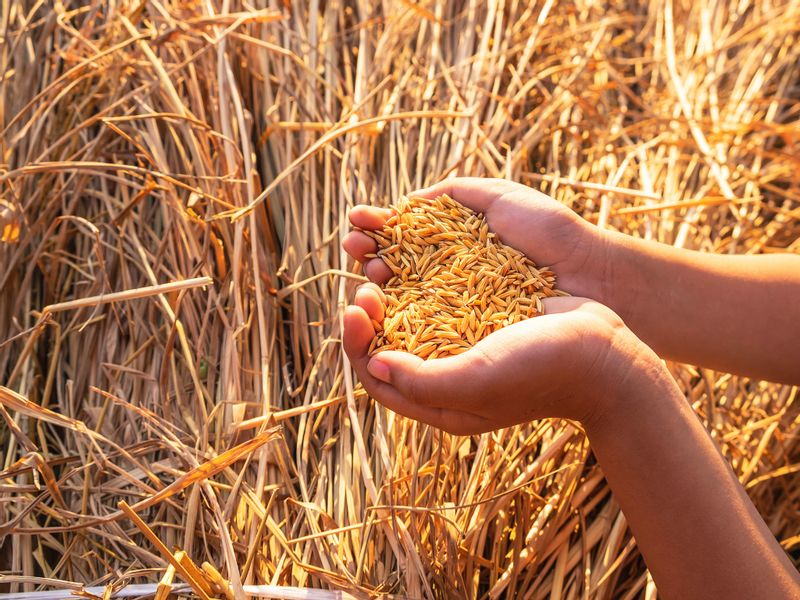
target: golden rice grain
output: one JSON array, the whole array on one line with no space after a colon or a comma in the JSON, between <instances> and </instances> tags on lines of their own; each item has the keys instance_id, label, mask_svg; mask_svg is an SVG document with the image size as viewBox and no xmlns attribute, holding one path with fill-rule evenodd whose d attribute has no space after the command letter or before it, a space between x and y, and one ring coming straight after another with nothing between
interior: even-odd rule
<instances>
[{"instance_id":1,"label":"golden rice grain","mask_svg":"<svg viewBox=\"0 0 800 600\"><path fill-rule=\"evenodd\" d=\"M386 221L382 230L364 232L377 242L378 250L372 257L381 257L393 275L383 288L387 298L385 318L382 323L373 322L378 332L370 347L370 353L391 349L407 351L423 358L433 358L459 354L485 337L503 327L543 313L542 298L566 294L554 288L555 275L546 268L539 269L523 254L499 241L482 216L444 195L434 199L415 197L402 199L394 208L395 214Z\"/></svg>"}]
</instances>

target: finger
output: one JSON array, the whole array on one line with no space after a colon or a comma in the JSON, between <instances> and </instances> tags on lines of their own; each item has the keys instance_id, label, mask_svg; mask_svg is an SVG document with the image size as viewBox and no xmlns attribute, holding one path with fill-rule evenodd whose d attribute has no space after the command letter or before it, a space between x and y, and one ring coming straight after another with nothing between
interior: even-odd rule
<instances>
[{"instance_id":1,"label":"finger","mask_svg":"<svg viewBox=\"0 0 800 600\"><path fill-rule=\"evenodd\" d=\"M375 331L372 324L369 316L365 310L359 306L349 306L345 308L344 319L343 342L344 349L351 361L356 361L367 357L370 344L375 335Z\"/></svg>"},{"instance_id":2,"label":"finger","mask_svg":"<svg viewBox=\"0 0 800 600\"><path fill-rule=\"evenodd\" d=\"M367 364L367 371L374 387L373 397L392 410L407 417L422 421L456 435L469 435L489 431L495 428L487 418L461 409L458 400L464 398L464 393L457 378L469 370L467 365L461 365L458 356L426 361L405 352L384 351L373 356Z\"/></svg>"},{"instance_id":3,"label":"finger","mask_svg":"<svg viewBox=\"0 0 800 600\"><path fill-rule=\"evenodd\" d=\"M382 321L384 317L384 301L378 291L376 291L377 286L374 284L364 284L356 292L354 300L355 304L363 309L372 321Z\"/></svg>"},{"instance_id":4,"label":"finger","mask_svg":"<svg viewBox=\"0 0 800 600\"><path fill-rule=\"evenodd\" d=\"M392 273L388 266L383 261L383 259L370 259L364 266L364 274L372 281L378 283L384 283L390 279L392 275Z\"/></svg>"},{"instance_id":5,"label":"finger","mask_svg":"<svg viewBox=\"0 0 800 600\"><path fill-rule=\"evenodd\" d=\"M475 403L475 394L481 395L481 373L486 371L486 365L482 363L482 356L480 352L467 352L460 355L426 361L410 353L394 351L384 351L373 356L368 363L368 370L372 376L392 386L405 398L415 404L443 408L463 409ZM463 381L470 381L470 387L463 386Z\"/></svg>"},{"instance_id":6,"label":"finger","mask_svg":"<svg viewBox=\"0 0 800 600\"><path fill-rule=\"evenodd\" d=\"M379 285L372 282L368 282L359 286L359 289L369 289L375 292L379 297L382 303L386 305L386 297L384 292Z\"/></svg>"},{"instance_id":7,"label":"finger","mask_svg":"<svg viewBox=\"0 0 800 600\"><path fill-rule=\"evenodd\" d=\"M423 405L408 399L395 387L376 378L370 373L366 361L360 360L357 364L353 363L360 380L371 397L387 408L401 415L433 426L455 435L471 435L485 432L493 429L488 420L480 416L455 409Z\"/></svg>"},{"instance_id":8,"label":"finger","mask_svg":"<svg viewBox=\"0 0 800 600\"><path fill-rule=\"evenodd\" d=\"M360 231L351 231L342 239L342 246L347 253L356 260L363 263L367 262L366 254L377 253L377 243L372 239Z\"/></svg>"},{"instance_id":9,"label":"finger","mask_svg":"<svg viewBox=\"0 0 800 600\"><path fill-rule=\"evenodd\" d=\"M407 193L408 197L415 197L434 198L446 194L465 206L477 212L485 212L496 198L509 191L516 189L530 189L522 185L508 180L476 177L460 177L447 179L426 188Z\"/></svg>"},{"instance_id":10,"label":"finger","mask_svg":"<svg viewBox=\"0 0 800 600\"><path fill-rule=\"evenodd\" d=\"M488 421L478 416L455 410L449 410L417 404L408 400L394 387L375 378L368 369L369 358L368 354L369 344L374 334L368 315L363 309L357 306L350 306L345 309L343 343L346 352L360 380L371 397L394 412L439 428L453 434L466 435L487 431L491 429Z\"/></svg>"},{"instance_id":11,"label":"finger","mask_svg":"<svg viewBox=\"0 0 800 600\"><path fill-rule=\"evenodd\" d=\"M358 205L351 209L349 215L350 222L355 226L364 229L372 230L381 228L385 222L394 212L390 209L382 208L365 205Z\"/></svg>"}]
</instances>

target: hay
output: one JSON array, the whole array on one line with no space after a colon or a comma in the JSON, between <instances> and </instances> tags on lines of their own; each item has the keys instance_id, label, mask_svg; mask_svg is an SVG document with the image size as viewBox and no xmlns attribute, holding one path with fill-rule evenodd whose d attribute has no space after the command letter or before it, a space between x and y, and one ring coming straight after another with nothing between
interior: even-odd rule
<instances>
[{"instance_id":1,"label":"hay","mask_svg":"<svg viewBox=\"0 0 800 600\"><path fill-rule=\"evenodd\" d=\"M453 438L375 407L354 380L340 344L342 310L358 281L340 248L351 205L382 204L451 174L504 176L535 185L600 226L703 251L749 253L798 248L800 64L799 7L792 1L662 3L328 2L198 2L10 2L0 7L0 382L0 443L0 568L8 591L129 583L158 585L168 567L164 557L117 507L126 501L168 549L181 548L198 566L207 560L234 586L258 584L345 590L356 597L390 592L410 597L635 598L654 587L580 430L565 421L543 421L472 438ZM797 389L671 364L676 378L784 547L800 560L800 488L793 484L800 456ZM123 299L44 313L44 307L120 293ZM212 277L212 286L155 287Z\"/></svg>"},{"instance_id":2,"label":"hay","mask_svg":"<svg viewBox=\"0 0 800 600\"><path fill-rule=\"evenodd\" d=\"M379 256L390 269L392 276L383 289L387 301L384 321L377 326L378 333L371 344L370 352L385 350L402 350L427 359L460 354L480 340L503 327L543 313L542 298L560 295L554 288L555 275L547 269L539 269L522 253L502 243L490 230L486 218L444 195L434 199L410 197L401 199L381 231L363 231L377 242Z\"/></svg>"}]
</instances>

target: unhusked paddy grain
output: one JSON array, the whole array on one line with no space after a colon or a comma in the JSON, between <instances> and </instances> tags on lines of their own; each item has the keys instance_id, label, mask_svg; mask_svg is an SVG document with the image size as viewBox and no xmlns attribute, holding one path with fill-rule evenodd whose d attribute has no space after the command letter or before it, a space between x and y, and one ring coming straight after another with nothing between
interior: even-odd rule
<instances>
[{"instance_id":1,"label":"unhusked paddy grain","mask_svg":"<svg viewBox=\"0 0 800 600\"><path fill-rule=\"evenodd\" d=\"M555 275L546 268L539 268L522 253L500 241L490 229L484 217L445 195L432 199L418 197L402 198L394 208L395 214L388 219L381 230L364 232L378 243L378 251L374 256L381 257L393 274L383 288L387 298L386 312L382 323L374 323L378 331L369 351L403 350L424 358L433 358L459 354L498 329L543 313L542 298L566 294L555 289Z\"/></svg>"}]
</instances>

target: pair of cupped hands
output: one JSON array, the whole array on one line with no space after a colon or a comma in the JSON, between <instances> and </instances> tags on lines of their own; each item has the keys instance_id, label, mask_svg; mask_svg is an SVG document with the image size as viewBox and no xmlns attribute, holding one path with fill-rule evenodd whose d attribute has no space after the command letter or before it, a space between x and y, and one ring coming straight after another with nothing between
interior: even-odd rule
<instances>
[{"instance_id":1,"label":"pair of cupped hands","mask_svg":"<svg viewBox=\"0 0 800 600\"><path fill-rule=\"evenodd\" d=\"M602 297L605 247L603 232L557 201L522 184L497 179L456 178L407 195L431 198L446 194L476 212L483 213L489 225L502 242L526 254L537 266L548 266L556 275L556 285L573 296L544 299L545 315L507 326L483 339L465 353L426 361L406 352L383 351L370 356L368 350L375 331L372 321L382 322L386 299L379 285L390 279L390 271L380 258L367 258L378 250L375 241L360 231L350 231L342 241L345 251L364 266L364 274L372 281L357 288L353 305L347 307L344 317L343 346L365 390L376 400L397 413L459 435L481 433L541 418L568 418L585 424L604 417L620 392L620 386L643 361L652 363L654 354L627 329L617 314L599 302L582 296ZM353 226L365 230L378 230L392 214L391 210L363 205L352 208L349 218Z\"/></svg>"}]
</instances>

